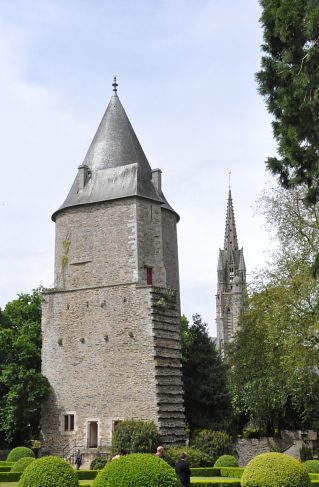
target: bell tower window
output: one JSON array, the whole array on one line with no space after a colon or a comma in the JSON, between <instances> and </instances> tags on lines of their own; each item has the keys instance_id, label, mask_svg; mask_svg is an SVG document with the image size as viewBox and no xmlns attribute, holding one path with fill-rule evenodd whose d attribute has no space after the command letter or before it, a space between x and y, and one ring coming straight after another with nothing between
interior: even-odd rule
<instances>
[{"instance_id":1,"label":"bell tower window","mask_svg":"<svg viewBox=\"0 0 319 487\"><path fill-rule=\"evenodd\" d=\"M229 278L230 282L232 282L234 277L234 268L232 267L230 267L229 272Z\"/></svg>"}]
</instances>

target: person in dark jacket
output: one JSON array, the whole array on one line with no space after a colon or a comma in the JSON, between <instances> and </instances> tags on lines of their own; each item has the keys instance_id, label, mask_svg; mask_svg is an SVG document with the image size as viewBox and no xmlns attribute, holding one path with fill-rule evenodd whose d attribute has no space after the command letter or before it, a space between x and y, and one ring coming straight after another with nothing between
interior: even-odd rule
<instances>
[{"instance_id":1,"label":"person in dark jacket","mask_svg":"<svg viewBox=\"0 0 319 487\"><path fill-rule=\"evenodd\" d=\"M79 470L82 463L82 456L80 450L78 449L76 454L75 461L76 469Z\"/></svg>"},{"instance_id":2,"label":"person in dark jacket","mask_svg":"<svg viewBox=\"0 0 319 487\"><path fill-rule=\"evenodd\" d=\"M190 487L190 481L191 471L189 466L186 460L187 460L187 454L183 452L180 456L180 459L176 462L175 467L176 474L180 481L182 486L185 487Z\"/></svg>"}]
</instances>

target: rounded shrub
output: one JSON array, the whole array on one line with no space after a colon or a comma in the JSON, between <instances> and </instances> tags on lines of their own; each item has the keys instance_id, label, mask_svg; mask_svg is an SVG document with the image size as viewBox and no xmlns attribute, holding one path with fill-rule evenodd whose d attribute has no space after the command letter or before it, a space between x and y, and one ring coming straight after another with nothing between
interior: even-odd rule
<instances>
[{"instance_id":1,"label":"rounded shrub","mask_svg":"<svg viewBox=\"0 0 319 487\"><path fill-rule=\"evenodd\" d=\"M160 444L160 438L158 430L154 422L150 421L134 420L129 420L129 419L120 422L115 431L112 437L112 452L117 453L121 452L128 453L150 453L156 451L156 447Z\"/></svg>"},{"instance_id":2,"label":"rounded shrub","mask_svg":"<svg viewBox=\"0 0 319 487\"><path fill-rule=\"evenodd\" d=\"M91 463L90 466L90 470L100 470L105 467L106 463L107 465L108 460L106 457L102 456L97 456L99 457L94 458Z\"/></svg>"},{"instance_id":3,"label":"rounded shrub","mask_svg":"<svg viewBox=\"0 0 319 487\"><path fill-rule=\"evenodd\" d=\"M238 462L236 458L232 455L226 455L226 454L221 456L215 461L214 466L215 467L238 467Z\"/></svg>"},{"instance_id":4,"label":"rounded shrub","mask_svg":"<svg viewBox=\"0 0 319 487\"><path fill-rule=\"evenodd\" d=\"M35 459L34 457L24 457L22 458L21 458L16 462L14 464L11 468L11 472L23 472L29 464L36 460Z\"/></svg>"},{"instance_id":5,"label":"rounded shrub","mask_svg":"<svg viewBox=\"0 0 319 487\"><path fill-rule=\"evenodd\" d=\"M79 485L77 474L71 466L67 462L60 458L52 456L48 456L36 460L29 465L23 472L19 482L18 487L78 487Z\"/></svg>"},{"instance_id":6,"label":"rounded shrub","mask_svg":"<svg viewBox=\"0 0 319 487\"><path fill-rule=\"evenodd\" d=\"M7 457L7 461L14 462L16 462L22 458L26 457L30 457L35 458L35 454L34 453L30 448L22 446L14 448L10 451Z\"/></svg>"},{"instance_id":7,"label":"rounded shrub","mask_svg":"<svg viewBox=\"0 0 319 487\"><path fill-rule=\"evenodd\" d=\"M231 438L226 432L204 429L197 432L192 441L191 444L192 447L198 449L204 453L210 456L213 464L221 455L233 453L233 446Z\"/></svg>"},{"instance_id":8,"label":"rounded shrub","mask_svg":"<svg viewBox=\"0 0 319 487\"><path fill-rule=\"evenodd\" d=\"M312 473L319 473L319 460L311 459L313 460L308 460L303 463L307 471L307 472Z\"/></svg>"},{"instance_id":9,"label":"rounded shrub","mask_svg":"<svg viewBox=\"0 0 319 487\"><path fill-rule=\"evenodd\" d=\"M100 471L93 483L93 487L170 487L179 487L180 484L176 477L175 470L171 467L162 459L150 454L130 454L119 458L118 460L109 462L104 469Z\"/></svg>"},{"instance_id":10,"label":"rounded shrub","mask_svg":"<svg viewBox=\"0 0 319 487\"><path fill-rule=\"evenodd\" d=\"M187 455L187 462L191 468L202 467L209 467L213 465L211 458L206 454L197 449L189 447L170 447L165 450L164 460L174 468L175 464L180 457L181 453L185 452Z\"/></svg>"},{"instance_id":11,"label":"rounded shrub","mask_svg":"<svg viewBox=\"0 0 319 487\"><path fill-rule=\"evenodd\" d=\"M241 487L310 487L311 484L309 476L305 468L301 462L285 454L273 452L261 454L252 459L245 468L241 481Z\"/></svg>"}]
</instances>

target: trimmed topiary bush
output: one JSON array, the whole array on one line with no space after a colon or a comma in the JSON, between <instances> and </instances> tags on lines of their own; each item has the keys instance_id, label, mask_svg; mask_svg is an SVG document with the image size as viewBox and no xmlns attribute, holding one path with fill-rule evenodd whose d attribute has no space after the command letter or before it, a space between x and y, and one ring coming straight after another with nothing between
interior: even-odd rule
<instances>
[{"instance_id":1,"label":"trimmed topiary bush","mask_svg":"<svg viewBox=\"0 0 319 487\"><path fill-rule=\"evenodd\" d=\"M16 462L22 458L29 457L35 458L34 452L33 452L30 448L26 447L21 446L23 447L17 447L11 450L9 454L8 453L7 461L12 462Z\"/></svg>"},{"instance_id":2,"label":"trimmed topiary bush","mask_svg":"<svg viewBox=\"0 0 319 487\"><path fill-rule=\"evenodd\" d=\"M105 467L106 463L107 465L108 460L106 457L102 456L97 456L99 457L94 458L91 463L90 466L90 470L100 470Z\"/></svg>"},{"instance_id":3,"label":"trimmed topiary bush","mask_svg":"<svg viewBox=\"0 0 319 487\"><path fill-rule=\"evenodd\" d=\"M36 460L29 465L24 471L19 482L18 487L78 487L79 485L78 479L75 471L67 462L60 458L52 456L48 456Z\"/></svg>"},{"instance_id":4,"label":"trimmed topiary bush","mask_svg":"<svg viewBox=\"0 0 319 487\"><path fill-rule=\"evenodd\" d=\"M35 458L31 457L23 457L25 458L20 458L11 468L11 472L23 472L26 468L28 466L34 461L35 461Z\"/></svg>"},{"instance_id":5,"label":"trimmed topiary bush","mask_svg":"<svg viewBox=\"0 0 319 487\"><path fill-rule=\"evenodd\" d=\"M173 467L175 467L175 464L180 457L181 453L184 452L187 454L187 462L191 468L200 467L207 467L212 466L212 462L211 457L203 453L199 450L194 448L186 447L170 447L165 450L164 460Z\"/></svg>"},{"instance_id":6,"label":"trimmed topiary bush","mask_svg":"<svg viewBox=\"0 0 319 487\"><path fill-rule=\"evenodd\" d=\"M308 460L303 463L307 471L307 472L312 473L319 473L319 460L311 459L313 460Z\"/></svg>"},{"instance_id":7,"label":"trimmed topiary bush","mask_svg":"<svg viewBox=\"0 0 319 487\"><path fill-rule=\"evenodd\" d=\"M93 483L93 487L170 487L179 487L180 484L176 477L175 470L171 467L162 459L150 454L130 454L108 463L104 469L100 471Z\"/></svg>"},{"instance_id":8,"label":"trimmed topiary bush","mask_svg":"<svg viewBox=\"0 0 319 487\"><path fill-rule=\"evenodd\" d=\"M233 449L232 440L228 434L222 431L217 431L205 429L198 432L193 439L191 443L191 447L198 449L204 453L210 456L213 464L221 455L228 454L233 454Z\"/></svg>"},{"instance_id":9,"label":"trimmed topiary bush","mask_svg":"<svg viewBox=\"0 0 319 487\"><path fill-rule=\"evenodd\" d=\"M252 459L245 468L241 481L241 487L310 487L311 484L309 476L305 468L301 462L285 454L273 452L261 454Z\"/></svg>"},{"instance_id":10,"label":"trimmed topiary bush","mask_svg":"<svg viewBox=\"0 0 319 487\"><path fill-rule=\"evenodd\" d=\"M222 455L215 461L214 466L215 467L238 467L238 462L236 458L232 455Z\"/></svg>"},{"instance_id":11,"label":"trimmed topiary bush","mask_svg":"<svg viewBox=\"0 0 319 487\"><path fill-rule=\"evenodd\" d=\"M160 444L160 438L158 430L154 422L150 421L132 420L125 420L120 422L115 431L112 437L112 452L116 454L120 452L127 453L150 453L156 451L156 447Z\"/></svg>"}]
</instances>

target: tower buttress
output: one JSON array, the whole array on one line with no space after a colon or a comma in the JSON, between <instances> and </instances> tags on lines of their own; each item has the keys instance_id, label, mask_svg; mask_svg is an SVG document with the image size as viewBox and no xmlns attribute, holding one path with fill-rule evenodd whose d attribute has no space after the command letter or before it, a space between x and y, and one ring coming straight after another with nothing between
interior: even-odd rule
<instances>
[{"instance_id":1,"label":"tower buttress","mask_svg":"<svg viewBox=\"0 0 319 487\"><path fill-rule=\"evenodd\" d=\"M246 288L246 270L244 258L243 249L239 249L231 191L229 188L226 216L224 243L224 248L219 250L219 254L217 270L216 318L217 330L217 344L219 349L224 353L224 346L232 340L238 328L240 316L245 306Z\"/></svg>"}]
</instances>

